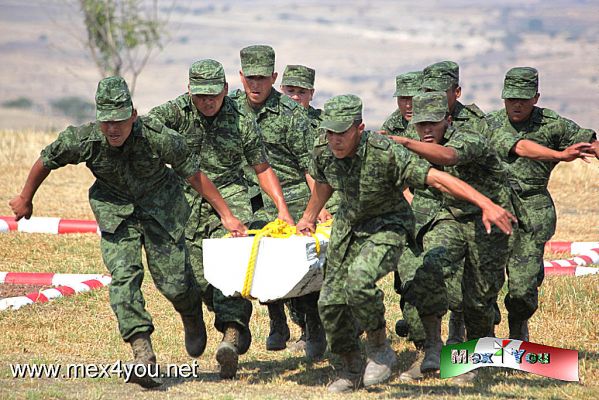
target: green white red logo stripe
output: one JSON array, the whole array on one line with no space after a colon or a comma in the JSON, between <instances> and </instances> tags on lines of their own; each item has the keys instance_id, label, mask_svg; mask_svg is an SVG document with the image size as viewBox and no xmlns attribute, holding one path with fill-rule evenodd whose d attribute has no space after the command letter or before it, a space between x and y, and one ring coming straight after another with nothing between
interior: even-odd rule
<instances>
[{"instance_id":1,"label":"green white red logo stripe","mask_svg":"<svg viewBox=\"0 0 599 400\"><path fill-rule=\"evenodd\" d=\"M440 378L448 378L462 374L481 367L500 367L520 370L543 376L566 381L578 381L578 351L570 350L517 340L493 338L488 337L457 344L444 346L441 353Z\"/></svg>"}]
</instances>

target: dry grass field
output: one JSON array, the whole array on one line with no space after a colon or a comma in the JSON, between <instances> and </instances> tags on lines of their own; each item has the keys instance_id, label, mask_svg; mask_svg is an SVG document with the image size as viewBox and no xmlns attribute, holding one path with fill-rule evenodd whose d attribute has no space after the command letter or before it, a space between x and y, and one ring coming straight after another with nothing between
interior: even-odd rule
<instances>
[{"instance_id":1,"label":"dry grass field","mask_svg":"<svg viewBox=\"0 0 599 400\"><path fill-rule=\"evenodd\" d=\"M274 353L265 351L265 339L268 333L267 309L255 303L252 325L254 341L249 353L241 357L237 380L219 381L214 353L221 335L209 328L209 342L205 354L198 359L199 377L187 379L169 379L161 390L149 391L124 383L116 377L96 379L50 379L12 378L10 365L18 363L66 365L72 363L106 364L131 358L129 347L121 341L113 314L109 306L107 289L100 289L91 293L60 299L48 304L27 306L19 310L0 312L0 399L15 399L186 398L251 399L340 398L327 394L325 387L334 373L327 361L308 363L302 356L286 350ZM531 338L537 343L579 350L580 383L568 383L522 373L508 373L499 369L484 369L474 385L459 387L440 379L427 380L417 384L406 384L398 380L396 371L388 384L350 394L346 398L401 398L406 397L464 399L492 398L599 399L599 330L596 320L599 301L599 275L583 277L548 277L541 289L540 309L531 321ZM54 235L9 233L0 235L0 271L29 271L87 273L105 273L98 246L98 237L94 235ZM599 237L598 181L599 163L594 159L589 165L579 161L558 166L550 183L559 214L558 229L554 239L576 241L597 241ZM52 173L36 196L34 215L89 219L93 218L87 202L87 190L93 179L84 166L70 166ZM33 132L0 131L0 215L11 215L7 203L20 189L30 167L44 145L52 141L56 134ZM148 275L143 286L145 297L156 326L153 341L160 363L192 363L184 351L182 325L174 311L153 286ZM400 371L406 369L415 357L412 346L390 332L393 347L399 356ZM387 317L391 325L400 315L398 300L392 289L392 281L389 276L381 282L386 293ZM507 324L504 320L498 328L498 336L507 336ZM206 311L206 323L211 326L214 318ZM299 331L293 327L292 340L298 337ZM561 256L548 254L548 258Z\"/></svg>"}]
</instances>

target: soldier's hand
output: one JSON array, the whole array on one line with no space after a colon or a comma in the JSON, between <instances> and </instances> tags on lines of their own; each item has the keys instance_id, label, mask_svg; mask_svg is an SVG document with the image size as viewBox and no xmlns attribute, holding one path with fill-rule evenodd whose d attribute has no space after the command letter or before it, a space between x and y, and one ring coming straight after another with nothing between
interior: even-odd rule
<instances>
[{"instance_id":1,"label":"soldier's hand","mask_svg":"<svg viewBox=\"0 0 599 400\"><path fill-rule=\"evenodd\" d=\"M277 218L284 221L288 224L292 226L296 225L295 224L295 223L289 212L279 212Z\"/></svg>"},{"instance_id":2,"label":"soldier's hand","mask_svg":"<svg viewBox=\"0 0 599 400\"><path fill-rule=\"evenodd\" d=\"M309 221L303 218L301 218L296 226L296 228L297 232L307 236L309 236L316 231L316 226L315 221Z\"/></svg>"},{"instance_id":3,"label":"soldier's hand","mask_svg":"<svg viewBox=\"0 0 599 400\"><path fill-rule=\"evenodd\" d=\"M512 230L512 222L517 223L517 218L509 212L494 203L490 203L490 204L482 209L482 221L488 234L490 234L491 230L491 225L495 225L504 233L511 236Z\"/></svg>"},{"instance_id":4,"label":"soldier's hand","mask_svg":"<svg viewBox=\"0 0 599 400\"><path fill-rule=\"evenodd\" d=\"M389 135L388 137L394 141L395 142L401 145L406 145L410 139L406 137L401 136Z\"/></svg>"},{"instance_id":5,"label":"soldier's hand","mask_svg":"<svg viewBox=\"0 0 599 400\"><path fill-rule=\"evenodd\" d=\"M591 143L591 149L593 152L596 158L599 159L599 140L596 140Z\"/></svg>"},{"instance_id":6,"label":"soldier's hand","mask_svg":"<svg viewBox=\"0 0 599 400\"><path fill-rule=\"evenodd\" d=\"M568 147L560 152L560 160L562 161L569 162L579 158L588 163L589 162L585 157L596 157L596 154L591 143L581 142L583 143L577 143Z\"/></svg>"},{"instance_id":7,"label":"soldier's hand","mask_svg":"<svg viewBox=\"0 0 599 400\"><path fill-rule=\"evenodd\" d=\"M320 211L320 212L317 219L319 223L325 222L332 219L333 218L329 211L324 208Z\"/></svg>"},{"instance_id":8,"label":"soldier's hand","mask_svg":"<svg viewBox=\"0 0 599 400\"><path fill-rule=\"evenodd\" d=\"M226 218L221 218L221 221L225 229L230 232L231 236L236 237L240 237L247 236L247 228L240 220L233 216Z\"/></svg>"},{"instance_id":9,"label":"soldier's hand","mask_svg":"<svg viewBox=\"0 0 599 400\"><path fill-rule=\"evenodd\" d=\"M33 210L33 205L31 200L26 199L20 195L13 197L13 199L9 201L9 205L14 214L17 221L24 217L24 218L28 219L31 217Z\"/></svg>"}]
</instances>

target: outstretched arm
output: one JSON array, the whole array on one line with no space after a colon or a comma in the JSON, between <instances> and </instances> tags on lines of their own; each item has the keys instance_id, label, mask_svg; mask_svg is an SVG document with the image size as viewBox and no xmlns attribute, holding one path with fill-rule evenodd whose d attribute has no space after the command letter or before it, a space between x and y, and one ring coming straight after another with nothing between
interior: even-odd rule
<instances>
[{"instance_id":1,"label":"outstretched arm","mask_svg":"<svg viewBox=\"0 0 599 400\"><path fill-rule=\"evenodd\" d=\"M52 171L43 165L41 158L39 158L33 165L26 180L25 184L20 194L14 197L9 203L17 221L24 217L28 220L31 216L33 211L33 197L40 186L50 173Z\"/></svg>"},{"instance_id":2,"label":"outstretched arm","mask_svg":"<svg viewBox=\"0 0 599 400\"><path fill-rule=\"evenodd\" d=\"M319 213L331 196L333 192L332 187L328 184L314 181L314 187L310 199L302 217L297 225L297 231L306 234L313 233L316 228L316 223Z\"/></svg>"},{"instance_id":3,"label":"outstretched arm","mask_svg":"<svg viewBox=\"0 0 599 400\"><path fill-rule=\"evenodd\" d=\"M445 172L432 168L427 173L426 184L459 199L467 201L482 209L482 220L488 234L491 230L491 224L494 224L506 234L512 234L512 226L511 222L517 222L517 218L510 213L494 203L488 198L463 181Z\"/></svg>"},{"instance_id":4,"label":"outstretched arm","mask_svg":"<svg viewBox=\"0 0 599 400\"><path fill-rule=\"evenodd\" d=\"M291 225L294 225L294 221L289 212L282 191L278 178L268 163L264 162L253 166L255 171L261 188L271 198L278 210L278 218L286 222Z\"/></svg>"},{"instance_id":5,"label":"outstretched arm","mask_svg":"<svg viewBox=\"0 0 599 400\"><path fill-rule=\"evenodd\" d=\"M426 159L426 160L435 165L451 166L456 164L458 161L458 154L456 150L452 148L433 143L428 143L400 136L387 136L397 143L402 145L411 151Z\"/></svg>"},{"instance_id":6,"label":"outstretched arm","mask_svg":"<svg viewBox=\"0 0 599 400\"><path fill-rule=\"evenodd\" d=\"M219 215L223 225L234 237L245 236L247 231L247 227L233 215L227 204L214 184L203 172L197 172L197 173L187 178L187 182L204 198L208 201Z\"/></svg>"},{"instance_id":7,"label":"outstretched arm","mask_svg":"<svg viewBox=\"0 0 599 400\"><path fill-rule=\"evenodd\" d=\"M518 156L540 161L549 161L558 162L562 161L569 162L581 157L585 162L587 157L594 157L595 155L592 148L592 143L584 143L586 142L577 143L568 147L562 151L553 150L528 139L524 139L518 141L510 151Z\"/></svg>"}]
</instances>

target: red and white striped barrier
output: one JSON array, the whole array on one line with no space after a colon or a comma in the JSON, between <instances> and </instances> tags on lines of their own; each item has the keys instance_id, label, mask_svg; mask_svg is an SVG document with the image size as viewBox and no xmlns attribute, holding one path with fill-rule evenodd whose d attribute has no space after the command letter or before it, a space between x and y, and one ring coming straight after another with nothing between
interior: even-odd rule
<instances>
[{"instance_id":1,"label":"red and white striped barrier","mask_svg":"<svg viewBox=\"0 0 599 400\"><path fill-rule=\"evenodd\" d=\"M32 272L0 272L0 284L24 284L35 285L54 286L67 285L71 283L77 283L94 279L98 280L106 275L100 274L72 274L54 273Z\"/></svg>"},{"instance_id":2,"label":"red and white striped barrier","mask_svg":"<svg viewBox=\"0 0 599 400\"><path fill-rule=\"evenodd\" d=\"M599 268L585 267L563 267L545 267L544 270L545 276L550 275L554 276L559 275L575 276L579 276L595 274L599 274Z\"/></svg>"},{"instance_id":3,"label":"red and white striped barrier","mask_svg":"<svg viewBox=\"0 0 599 400\"><path fill-rule=\"evenodd\" d=\"M86 292L91 290L109 285L111 281L111 276L99 276L99 279L91 279L80 282L71 282L67 284L53 288L42 290L38 292L33 292L23 296L0 299L0 311L9 309L16 310L23 306L38 302L42 303L47 302L59 297L70 296L77 293Z\"/></svg>"},{"instance_id":4,"label":"red and white striped barrier","mask_svg":"<svg viewBox=\"0 0 599 400\"><path fill-rule=\"evenodd\" d=\"M588 265L599 264L599 247L580 252L578 256L571 259L563 260L544 261L544 269L545 275L561 275L580 276L594 274L599 274L599 268L587 267L585 266Z\"/></svg>"},{"instance_id":5,"label":"red and white striped barrier","mask_svg":"<svg viewBox=\"0 0 599 400\"><path fill-rule=\"evenodd\" d=\"M545 251L558 253L563 252L569 253L573 255L577 255L582 253L599 247L599 242L574 242L556 241L546 242Z\"/></svg>"},{"instance_id":6,"label":"red and white striped barrier","mask_svg":"<svg viewBox=\"0 0 599 400\"><path fill-rule=\"evenodd\" d=\"M584 252L573 258L572 259L562 260L544 261L544 267L572 267L583 266L588 265L599 264L599 248L595 248Z\"/></svg>"},{"instance_id":7,"label":"red and white striped barrier","mask_svg":"<svg viewBox=\"0 0 599 400\"><path fill-rule=\"evenodd\" d=\"M32 217L28 220L24 218L15 222L15 218L10 216L0 216L0 232L17 231L21 232L36 233L62 234L69 233L100 233L97 223L93 220L79 220L65 219L50 217Z\"/></svg>"}]
</instances>

